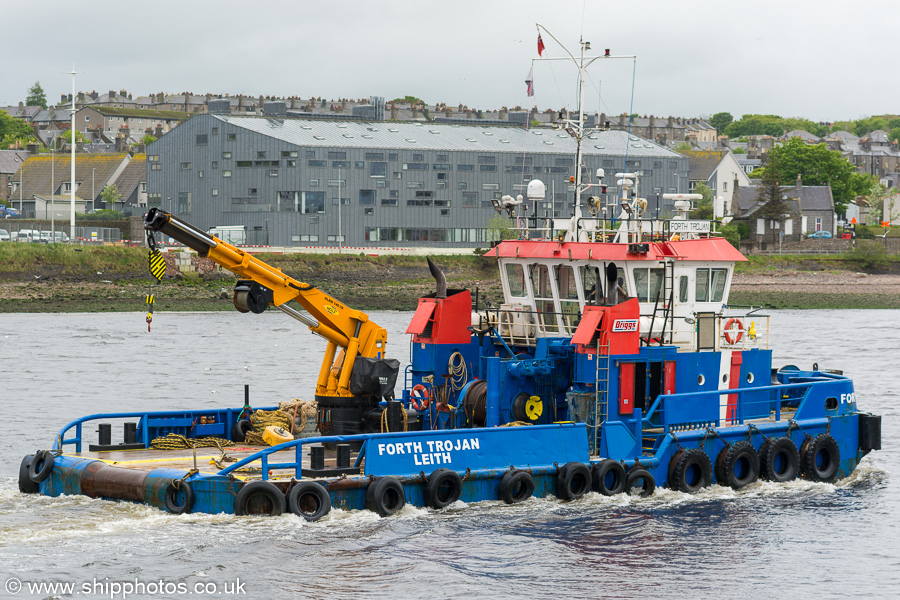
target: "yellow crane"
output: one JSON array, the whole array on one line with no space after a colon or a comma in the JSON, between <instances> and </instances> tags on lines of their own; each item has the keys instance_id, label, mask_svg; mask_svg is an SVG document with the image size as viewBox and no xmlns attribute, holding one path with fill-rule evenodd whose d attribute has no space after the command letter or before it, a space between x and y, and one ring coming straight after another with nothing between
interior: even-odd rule
<instances>
[{"instance_id":1,"label":"yellow crane","mask_svg":"<svg viewBox=\"0 0 900 600\"><path fill-rule=\"evenodd\" d=\"M233 299L235 307L242 312L262 313L270 304L308 326L310 330L324 338L328 342L317 380L316 396L335 397L352 397L349 387L354 363L357 357L385 358L387 331L370 320L365 313L346 306L314 286L295 279L248 253L214 236L200 230L181 219L159 208L153 208L143 217L151 252L155 250L154 231L167 235L242 278L236 285ZM307 311L308 316L289 305L294 301Z\"/></svg>"}]
</instances>

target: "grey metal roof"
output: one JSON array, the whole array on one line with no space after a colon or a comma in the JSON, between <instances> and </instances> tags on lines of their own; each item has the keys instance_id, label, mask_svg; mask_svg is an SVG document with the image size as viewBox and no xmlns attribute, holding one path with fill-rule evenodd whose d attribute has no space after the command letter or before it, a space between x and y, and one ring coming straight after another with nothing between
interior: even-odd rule
<instances>
[{"instance_id":1,"label":"grey metal roof","mask_svg":"<svg viewBox=\"0 0 900 600\"><path fill-rule=\"evenodd\" d=\"M540 128L529 129L510 127L424 123L331 121L269 118L227 115L211 115L213 119L300 146L415 149L428 150L543 153L573 155L576 149L574 139L559 130ZM583 152L590 155L622 156L639 157L682 158L679 154L659 145L625 132L614 130L592 134L584 141Z\"/></svg>"}]
</instances>

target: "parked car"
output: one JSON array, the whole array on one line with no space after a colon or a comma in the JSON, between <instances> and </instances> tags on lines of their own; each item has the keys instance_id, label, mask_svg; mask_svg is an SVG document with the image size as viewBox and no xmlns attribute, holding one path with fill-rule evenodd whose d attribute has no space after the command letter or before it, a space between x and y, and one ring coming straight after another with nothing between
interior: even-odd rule
<instances>
[{"instance_id":1,"label":"parked car","mask_svg":"<svg viewBox=\"0 0 900 600\"><path fill-rule=\"evenodd\" d=\"M5 218L17 217L20 216L20 210L0 204L0 216L3 216Z\"/></svg>"},{"instance_id":2,"label":"parked car","mask_svg":"<svg viewBox=\"0 0 900 600\"><path fill-rule=\"evenodd\" d=\"M68 235L64 232L60 231L56 231L54 234L54 243L68 243L70 240Z\"/></svg>"},{"instance_id":3,"label":"parked car","mask_svg":"<svg viewBox=\"0 0 900 600\"><path fill-rule=\"evenodd\" d=\"M808 234L807 237L811 239L814 238L830 239L833 237L831 233L827 231L822 230Z\"/></svg>"},{"instance_id":4,"label":"parked car","mask_svg":"<svg viewBox=\"0 0 900 600\"><path fill-rule=\"evenodd\" d=\"M11 239L10 235L8 231L4 229L0 229L0 241L11 241Z\"/></svg>"}]
</instances>

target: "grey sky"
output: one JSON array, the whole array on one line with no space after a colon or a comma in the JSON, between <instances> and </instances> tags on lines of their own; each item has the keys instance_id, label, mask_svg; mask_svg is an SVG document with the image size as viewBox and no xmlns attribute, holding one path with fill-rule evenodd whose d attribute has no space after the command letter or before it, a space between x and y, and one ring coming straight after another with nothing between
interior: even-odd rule
<instances>
[{"instance_id":1,"label":"grey sky","mask_svg":"<svg viewBox=\"0 0 900 600\"><path fill-rule=\"evenodd\" d=\"M737 117L750 111L831 121L900 112L895 35L900 9L898 2L836 2L685 0L677 2L570 0L445 0L438 2L327 0L282 2L163 0L144 2L101 0L22 2L2 2L5 56L0 81L0 105L19 103L34 80L40 80L52 104L71 89L71 61L76 60L77 90L126 90L136 96L157 92L319 96L324 98L415 95L428 102L484 108L521 105L555 108L576 106L575 69L560 63L535 65L535 98L526 97L524 79L536 55L537 21L575 52L581 30L595 51L637 55L633 112L661 116L699 116L727 110ZM604 61L591 69L585 108L615 114L631 109L632 61ZM561 55L559 47L546 35L547 55ZM73 51L68 28L73 27L77 41Z\"/></svg>"}]
</instances>

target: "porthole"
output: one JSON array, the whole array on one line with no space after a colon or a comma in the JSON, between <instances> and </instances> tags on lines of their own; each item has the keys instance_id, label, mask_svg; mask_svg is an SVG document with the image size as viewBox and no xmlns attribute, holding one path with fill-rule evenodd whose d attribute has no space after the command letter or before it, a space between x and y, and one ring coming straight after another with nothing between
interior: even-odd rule
<instances>
[{"instance_id":1,"label":"porthole","mask_svg":"<svg viewBox=\"0 0 900 600\"><path fill-rule=\"evenodd\" d=\"M753 383L754 379L754 375L751 371L750 373L748 373L746 377L747 383Z\"/></svg>"},{"instance_id":2,"label":"porthole","mask_svg":"<svg viewBox=\"0 0 900 600\"><path fill-rule=\"evenodd\" d=\"M838 401L836 397L827 397L825 403L825 409L829 411L834 411L838 409Z\"/></svg>"},{"instance_id":3,"label":"porthole","mask_svg":"<svg viewBox=\"0 0 900 600\"><path fill-rule=\"evenodd\" d=\"M727 383L728 379L728 377L727 373L722 375L722 381L723 383Z\"/></svg>"},{"instance_id":4,"label":"porthole","mask_svg":"<svg viewBox=\"0 0 900 600\"><path fill-rule=\"evenodd\" d=\"M704 385L705 381L705 378L703 374L699 375L697 379L698 383L700 386Z\"/></svg>"}]
</instances>

